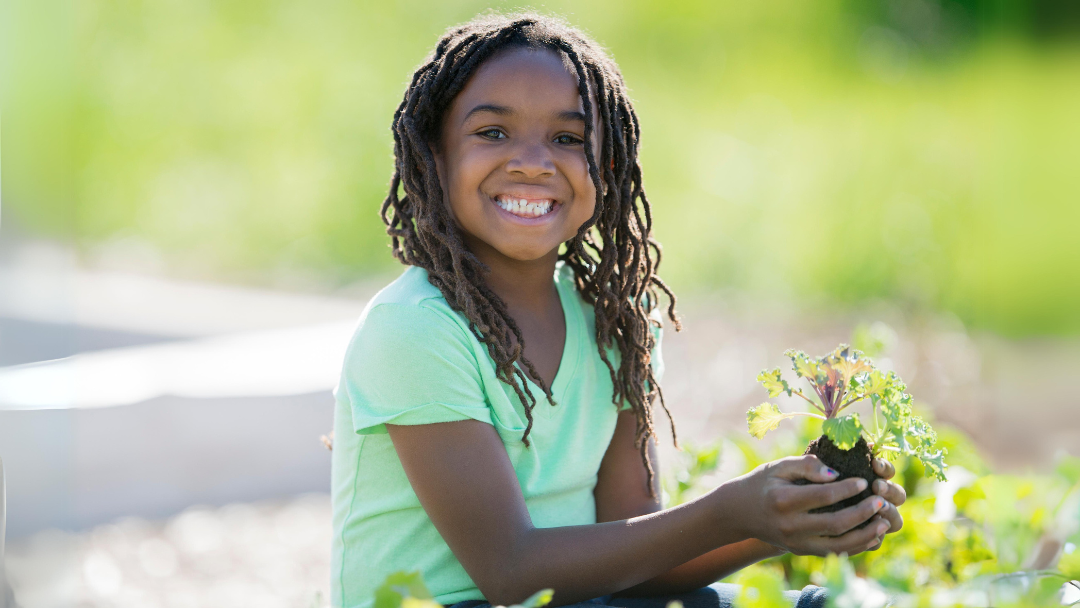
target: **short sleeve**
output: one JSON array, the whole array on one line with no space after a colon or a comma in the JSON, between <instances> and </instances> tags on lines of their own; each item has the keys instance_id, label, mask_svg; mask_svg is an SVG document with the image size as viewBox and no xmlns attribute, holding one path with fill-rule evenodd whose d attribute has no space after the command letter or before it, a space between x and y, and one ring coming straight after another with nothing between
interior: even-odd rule
<instances>
[{"instance_id":1,"label":"short sleeve","mask_svg":"<svg viewBox=\"0 0 1080 608\"><path fill-rule=\"evenodd\" d=\"M351 408L354 430L359 434L386 433L385 424L414 425L473 419L492 424L477 360L467 330L443 313L422 306L386 303L373 306L361 321L346 353L341 379L336 393L338 400L344 400Z\"/></svg>"}]
</instances>

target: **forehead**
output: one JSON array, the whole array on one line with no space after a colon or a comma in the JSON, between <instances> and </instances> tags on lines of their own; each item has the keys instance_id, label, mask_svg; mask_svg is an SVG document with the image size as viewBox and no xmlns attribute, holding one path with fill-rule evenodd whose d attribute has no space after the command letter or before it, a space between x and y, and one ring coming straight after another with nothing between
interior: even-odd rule
<instances>
[{"instance_id":1,"label":"forehead","mask_svg":"<svg viewBox=\"0 0 1080 608\"><path fill-rule=\"evenodd\" d=\"M582 105L578 90L577 77L566 64L562 56L551 49L516 47L498 53L481 64L460 93L455 97L450 110L451 114L463 114L476 105L487 103L504 106L527 112L532 109L544 111L557 110L582 110Z\"/></svg>"}]
</instances>

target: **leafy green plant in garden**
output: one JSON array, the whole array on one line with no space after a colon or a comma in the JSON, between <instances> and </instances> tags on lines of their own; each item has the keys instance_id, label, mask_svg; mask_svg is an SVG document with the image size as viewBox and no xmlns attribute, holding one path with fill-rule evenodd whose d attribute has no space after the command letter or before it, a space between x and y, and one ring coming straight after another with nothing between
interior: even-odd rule
<instances>
[{"instance_id":1,"label":"leafy green plant in garden","mask_svg":"<svg viewBox=\"0 0 1080 608\"><path fill-rule=\"evenodd\" d=\"M690 442L682 442L682 448L681 453L677 455L679 461L677 466L672 467L670 474L662 477L664 500L665 506L672 506L684 503L702 488L702 479L717 470L721 449L719 444L698 446Z\"/></svg>"},{"instance_id":2,"label":"leafy green plant in garden","mask_svg":"<svg viewBox=\"0 0 1080 608\"><path fill-rule=\"evenodd\" d=\"M914 457L921 461L927 474L945 481L945 449L935 449L937 437L930 425L912 412L912 397L906 393L906 386L895 372L878 370L862 352L843 344L826 356L813 358L798 350L789 350L784 354L790 358L796 375L809 383L816 399L784 379L779 368L761 371L757 379L773 398L783 395L802 398L814 411L785 413L774 403L766 402L746 412L750 434L759 439L786 419L800 416L821 419L823 436L811 444L807 452L815 454L844 477L860 475L873 482L873 473L856 470L869 468L868 459L860 456L854 459L843 453L853 450L893 460L898 456ZM868 401L872 407L873 425L867 428L857 413L845 413L851 406Z\"/></svg>"}]
</instances>

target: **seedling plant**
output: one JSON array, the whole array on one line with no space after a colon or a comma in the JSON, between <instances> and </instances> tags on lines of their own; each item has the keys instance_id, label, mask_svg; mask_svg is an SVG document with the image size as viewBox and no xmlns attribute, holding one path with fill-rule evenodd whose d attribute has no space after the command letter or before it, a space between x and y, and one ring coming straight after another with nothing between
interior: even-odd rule
<instances>
[{"instance_id":1,"label":"seedling plant","mask_svg":"<svg viewBox=\"0 0 1080 608\"><path fill-rule=\"evenodd\" d=\"M747 420L750 434L759 439L786 419L798 416L808 416L822 420L822 436L811 442L805 453L813 454L840 474L839 478L860 476L868 480L868 487L863 493L821 510L834 511L856 503L870 495L873 481L878 479L872 468L872 458L880 457L892 460L902 455L912 457L922 462L926 475L945 481L945 448L935 449L936 434L929 424L912 412L912 397L906 391L906 386L895 372L880 370L860 351L841 343L831 354L816 359L794 349L786 351L797 377L806 380L813 392L809 394L783 378L780 368L762 371L757 378L772 399L783 394L805 400L811 412L783 412L775 403L765 402L747 411ZM868 427L851 407L869 401L873 422Z\"/></svg>"}]
</instances>

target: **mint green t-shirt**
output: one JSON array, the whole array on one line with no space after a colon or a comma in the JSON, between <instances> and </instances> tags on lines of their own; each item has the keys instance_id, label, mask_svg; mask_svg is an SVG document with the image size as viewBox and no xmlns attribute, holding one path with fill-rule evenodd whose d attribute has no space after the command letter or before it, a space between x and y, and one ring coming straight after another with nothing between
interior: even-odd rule
<instances>
[{"instance_id":1,"label":"mint green t-shirt","mask_svg":"<svg viewBox=\"0 0 1080 608\"><path fill-rule=\"evenodd\" d=\"M486 347L475 338L465 317L452 310L422 268L411 267L374 297L365 309L346 353L336 397L332 467L333 536L331 581L333 607L371 608L375 589L393 572L420 570L436 601L445 604L484 598L425 513L405 474L384 424L416 425L472 419L494 426L500 435L519 482L535 527L571 526L597 523L593 492L600 464L612 437L617 417L610 375L597 350L594 313L577 292L570 269L560 264L554 276L566 320L566 337L561 363L551 389L557 406L549 405L538 385L530 383L531 392L538 397L528 449L521 441L527 420L522 405L512 388L499 380ZM654 374L663 372L658 347L653 354Z\"/></svg>"}]
</instances>

